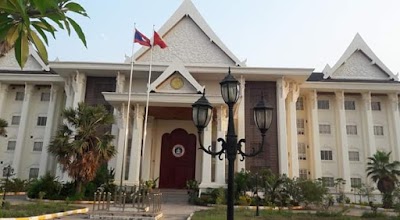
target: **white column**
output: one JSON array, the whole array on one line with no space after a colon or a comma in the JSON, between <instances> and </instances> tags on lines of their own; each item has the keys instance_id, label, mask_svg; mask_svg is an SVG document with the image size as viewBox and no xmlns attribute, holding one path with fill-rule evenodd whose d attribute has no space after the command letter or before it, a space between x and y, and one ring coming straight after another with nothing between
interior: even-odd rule
<instances>
[{"instance_id":1,"label":"white column","mask_svg":"<svg viewBox=\"0 0 400 220\"><path fill-rule=\"evenodd\" d=\"M321 161L320 150L319 129L318 112L317 97L317 93L315 89L314 91L310 92L308 99L307 108L310 113L311 124L310 128L310 132L308 132L310 135L312 150L312 155L311 166L313 170L312 171L311 175L312 179L315 179L322 178Z\"/></svg>"},{"instance_id":2,"label":"white column","mask_svg":"<svg viewBox=\"0 0 400 220\"><path fill-rule=\"evenodd\" d=\"M363 121L365 122L365 133L366 137L363 139L366 140L367 152L366 150L367 154L366 157L370 157L376 153L376 148L374 132L373 128L374 124L373 123L373 119L371 107L371 96L370 92L366 92L368 93L362 93L363 109L363 113L364 117Z\"/></svg>"},{"instance_id":3,"label":"white column","mask_svg":"<svg viewBox=\"0 0 400 220\"><path fill-rule=\"evenodd\" d=\"M56 107L58 93L60 88L56 85L52 84L51 86L50 93L50 97L48 109L47 114L47 121L45 129L45 132L43 140L43 148L41 153L39 171L39 176L41 176L45 174L48 170L48 162L50 158L48 156L47 146L49 145L51 137L52 137L54 128L57 127L57 122L54 118Z\"/></svg>"},{"instance_id":4,"label":"white column","mask_svg":"<svg viewBox=\"0 0 400 220\"><path fill-rule=\"evenodd\" d=\"M298 149L297 126L296 103L299 96L299 88L297 84L291 81L290 86L290 92L287 99L288 109L287 114L288 112L288 122L289 130L288 134L290 150L290 159L291 163L290 172L290 177L299 177L299 170Z\"/></svg>"},{"instance_id":5,"label":"white column","mask_svg":"<svg viewBox=\"0 0 400 220\"><path fill-rule=\"evenodd\" d=\"M144 107L144 106L137 104L135 106L133 118L132 137L131 150L129 166L129 170L128 185L138 185L139 183L139 178L141 158L141 151L143 132Z\"/></svg>"},{"instance_id":6,"label":"white column","mask_svg":"<svg viewBox=\"0 0 400 220\"><path fill-rule=\"evenodd\" d=\"M150 176L151 162L152 159L151 156L153 140L154 137L153 134L154 117L150 116L148 118L147 126L146 145L143 150L142 167L142 172L141 170L142 177L141 175L141 180L147 180L152 179L151 174Z\"/></svg>"},{"instance_id":7,"label":"white column","mask_svg":"<svg viewBox=\"0 0 400 220\"><path fill-rule=\"evenodd\" d=\"M202 171L201 176L202 178L201 183L199 187L202 188L206 188L211 186L211 155L203 151L202 152ZM205 129L204 128L203 137L203 145L207 150L212 143L212 123L211 121Z\"/></svg>"},{"instance_id":8,"label":"white column","mask_svg":"<svg viewBox=\"0 0 400 220\"><path fill-rule=\"evenodd\" d=\"M398 104L399 102L397 93L391 93L393 94L388 94L388 105L387 112L389 120L389 134L391 142L391 149L393 157L392 159L398 161L400 160L400 148L399 150L400 144L400 118Z\"/></svg>"},{"instance_id":9,"label":"white column","mask_svg":"<svg viewBox=\"0 0 400 220\"><path fill-rule=\"evenodd\" d=\"M20 118L20 122L19 124L17 138L12 165L16 174L18 178L23 178L20 174L20 163L22 163L21 158L23 150L23 148L25 145L25 135L27 128L28 123L29 109L31 108L30 103L32 94L34 89L34 85L29 84L25 84L25 93Z\"/></svg>"},{"instance_id":10,"label":"white column","mask_svg":"<svg viewBox=\"0 0 400 220\"><path fill-rule=\"evenodd\" d=\"M344 189L345 192L350 192L351 185L350 178L350 170L348 152L348 145L346 127L346 118L344 104L344 91L335 92L336 98L336 111L337 119L336 128L337 140L338 158L337 156L338 161L338 165L341 176L346 182Z\"/></svg>"},{"instance_id":11,"label":"white column","mask_svg":"<svg viewBox=\"0 0 400 220\"><path fill-rule=\"evenodd\" d=\"M70 76L65 79L65 81L64 88L66 96L65 106L66 110L67 108L71 108L73 107L74 93L74 89L72 85L72 82L73 76Z\"/></svg>"},{"instance_id":12,"label":"white column","mask_svg":"<svg viewBox=\"0 0 400 220\"><path fill-rule=\"evenodd\" d=\"M240 81L241 95L237 108L237 116L233 116L237 118L237 127L238 133L237 131L238 140L243 139L245 139L245 81L243 77L241 77ZM237 156L236 163L236 172L240 172L240 171L245 169L245 160L241 161L239 156L238 158ZM245 151L246 147L246 143L242 143L242 150Z\"/></svg>"},{"instance_id":13,"label":"white column","mask_svg":"<svg viewBox=\"0 0 400 220\"><path fill-rule=\"evenodd\" d=\"M124 89L125 75L119 72L118 73L116 79L116 90L115 88L116 93L122 93ZM119 151L118 147L118 143L119 139L118 137L120 133L120 131L119 133L120 127L117 122L113 124L112 123L111 133L115 138L113 141L113 143ZM117 157L113 157L108 163L109 167L112 168L116 169L117 166L119 162L118 163ZM113 114L115 119L116 119L121 116L119 116L119 111L118 109L114 107ZM119 173L114 174L117 176ZM119 169L121 168L120 166Z\"/></svg>"},{"instance_id":14,"label":"white column","mask_svg":"<svg viewBox=\"0 0 400 220\"><path fill-rule=\"evenodd\" d=\"M5 84L0 82L0 118L4 117L2 116L3 110L5 105L4 105L7 94L8 88L8 84Z\"/></svg>"},{"instance_id":15,"label":"white column","mask_svg":"<svg viewBox=\"0 0 400 220\"><path fill-rule=\"evenodd\" d=\"M220 105L217 109L217 138L224 137L225 137L227 129L227 111L226 107ZM216 159L216 163L215 170L216 168L215 176L215 180L216 184L221 185L221 186L226 184L225 179L225 170L226 158L224 154L222 157L223 160L219 160L218 156ZM216 151L220 151L222 148L222 143L220 142L216 142Z\"/></svg>"},{"instance_id":16,"label":"white column","mask_svg":"<svg viewBox=\"0 0 400 220\"><path fill-rule=\"evenodd\" d=\"M289 84L285 82L283 78L277 80L276 89L277 89L276 93L277 97L277 113L278 111L277 118L278 140L278 144L279 166L279 174L289 174L288 161L287 137L286 116L286 104L285 100L287 96L289 89Z\"/></svg>"},{"instance_id":17,"label":"white column","mask_svg":"<svg viewBox=\"0 0 400 220\"><path fill-rule=\"evenodd\" d=\"M77 108L79 103L84 101L85 97L86 87L86 75L77 71L73 79L72 86L74 90L74 91L73 108Z\"/></svg>"},{"instance_id":18,"label":"white column","mask_svg":"<svg viewBox=\"0 0 400 220\"><path fill-rule=\"evenodd\" d=\"M116 118L116 122L118 127L117 146L116 144L117 151L115 167L115 184L119 185L121 180L121 173L122 175L122 180L125 181L124 176L125 178L125 170L124 157L124 155L126 159L127 153L127 149L124 149L126 132L126 127L128 123L127 124L126 115L127 108L124 102L122 104L118 111L117 110ZM124 165L124 171L122 174L122 168Z\"/></svg>"}]
</instances>

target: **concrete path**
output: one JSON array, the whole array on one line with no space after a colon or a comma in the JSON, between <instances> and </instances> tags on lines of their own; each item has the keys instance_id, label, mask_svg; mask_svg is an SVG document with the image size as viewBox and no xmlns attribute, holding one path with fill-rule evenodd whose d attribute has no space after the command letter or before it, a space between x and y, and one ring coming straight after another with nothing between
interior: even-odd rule
<instances>
[{"instance_id":1,"label":"concrete path","mask_svg":"<svg viewBox=\"0 0 400 220\"><path fill-rule=\"evenodd\" d=\"M195 206L188 204L188 196L185 190L162 190L163 195L162 212L165 220L186 220L190 215L192 213L199 210L208 209L208 207ZM25 196L9 196L5 199L13 204L30 203L27 201ZM67 219L71 220L76 219L74 220L83 219L89 219L87 214L79 214L75 215L67 216L56 219ZM87 207L91 210L93 205L76 205L78 206Z\"/></svg>"}]
</instances>

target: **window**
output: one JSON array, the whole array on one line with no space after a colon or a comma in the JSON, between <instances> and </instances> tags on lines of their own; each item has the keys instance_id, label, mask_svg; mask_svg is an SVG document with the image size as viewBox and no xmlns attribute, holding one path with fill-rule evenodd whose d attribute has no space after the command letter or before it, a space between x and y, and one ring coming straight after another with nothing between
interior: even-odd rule
<instances>
[{"instance_id":1,"label":"window","mask_svg":"<svg viewBox=\"0 0 400 220\"><path fill-rule=\"evenodd\" d=\"M330 150L321 150L321 160L333 160L332 151Z\"/></svg>"},{"instance_id":2,"label":"window","mask_svg":"<svg viewBox=\"0 0 400 220\"><path fill-rule=\"evenodd\" d=\"M42 92L41 95L41 101L50 101L50 93L48 92Z\"/></svg>"},{"instance_id":3,"label":"window","mask_svg":"<svg viewBox=\"0 0 400 220\"><path fill-rule=\"evenodd\" d=\"M7 148L8 151L14 151L16 146L16 141L8 141Z\"/></svg>"},{"instance_id":4,"label":"window","mask_svg":"<svg viewBox=\"0 0 400 220\"><path fill-rule=\"evenodd\" d=\"M374 126L374 135L379 136L383 136L384 135L383 126Z\"/></svg>"},{"instance_id":5,"label":"window","mask_svg":"<svg viewBox=\"0 0 400 220\"><path fill-rule=\"evenodd\" d=\"M360 161L359 156L359 152L357 151L349 151L349 161Z\"/></svg>"},{"instance_id":6,"label":"window","mask_svg":"<svg viewBox=\"0 0 400 220\"><path fill-rule=\"evenodd\" d=\"M20 116L12 116L11 125L19 125L20 121Z\"/></svg>"},{"instance_id":7,"label":"window","mask_svg":"<svg viewBox=\"0 0 400 220\"><path fill-rule=\"evenodd\" d=\"M300 135L304 135L305 131L305 128L304 119L297 119L297 134Z\"/></svg>"},{"instance_id":8,"label":"window","mask_svg":"<svg viewBox=\"0 0 400 220\"><path fill-rule=\"evenodd\" d=\"M39 174L39 168L30 168L29 173L29 179L34 179L38 178Z\"/></svg>"},{"instance_id":9,"label":"window","mask_svg":"<svg viewBox=\"0 0 400 220\"><path fill-rule=\"evenodd\" d=\"M355 125L346 125L346 131L347 135L357 135L357 126Z\"/></svg>"},{"instance_id":10,"label":"window","mask_svg":"<svg viewBox=\"0 0 400 220\"><path fill-rule=\"evenodd\" d=\"M361 184L361 178L353 178L349 179L351 180L351 187L357 187L361 186L362 182Z\"/></svg>"},{"instance_id":11,"label":"window","mask_svg":"<svg viewBox=\"0 0 400 220\"><path fill-rule=\"evenodd\" d=\"M39 116L37 120L37 126L46 126L47 121L47 117L41 116Z\"/></svg>"},{"instance_id":12,"label":"window","mask_svg":"<svg viewBox=\"0 0 400 220\"><path fill-rule=\"evenodd\" d=\"M345 108L345 110L353 110L357 109L355 107L355 101L345 100L344 104Z\"/></svg>"},{"instance_id":13,"label":"window","mask_svg":"<svg viewBox=\"0 0 400 220\"><path fill-rule=\"evenodd\" d=\"M308 170L306 169L300 169L299 172L299 178L302 179L308 179Z\"/></svg>"},{"instance_id":14,"label":"window","mask_svg":"<svg viewBox=\"0 0 400 220\"><path fill-rule=\"evenodd\" d=\"M322 134L331 134L331 126L328 124L319 124L319 133Z\"/></svg>"},{"instance_id":15,"label":"window","mask_svg":"<svg viewBox=\"0 0 400 220\"><path fill-rule=\"evenodd\" d=\"M329 100L318 100L318 109L329 109Z\"/></svg>"},{"instance_id":16,"label":"window","mask_svg":"<svg viewBox=\"0 0 400 220\"><path fill-rule=\"evenodd\" d=\"M381 106L380 102L374 101L375 102L371 102L371 109L375 111L381 111Z\"/></svg>"},{"instance_id":17,"label":"window","mask_svg":"<svg viewBox=\"0 0 400 220\"><path fill-rule=\"evenodd\" d=\"M306 160L306 147L304 143L298 143L298 159L301 160Z\"/></svg>"},{"instance_id":18,"label":"window","mask_svg":"<svg viewBox=\"0 0 400 220\"><path fill-rule=\"evenodd\" d=\"M24 99L24 92L16 92L16 95L15 100L19 101L23 101Z\"/></svg>"},{"instance_id":19,"label":"window","mask_svg":"<svg viewBox=\"0 0 400 220\"><path fill-rule=\"evenodd\" d=\"M334 178L332 177L322 177L322 180L326 187L334 187L335 183L334 185Z\"/></svg>"},{"instance_id":20,"label":"window","mask_svg":"<svg viewBox=\"0 0 400 220\"><path fill-rule=\"evenodd\" d=\"M43 147L43 142L34 142L33 149L33 151L37 151L41 152Z\"/></svg>"},{"instance_id":21,"label":"window","mask_svg":"<svg viewBox=\"0 0 400 220\"><path fill-rule=\"evenodd\" d=\"M296 103L296 110L304 110L304 105L303 98L301 97L299 97Z\"/></svg>"}]
</instances>

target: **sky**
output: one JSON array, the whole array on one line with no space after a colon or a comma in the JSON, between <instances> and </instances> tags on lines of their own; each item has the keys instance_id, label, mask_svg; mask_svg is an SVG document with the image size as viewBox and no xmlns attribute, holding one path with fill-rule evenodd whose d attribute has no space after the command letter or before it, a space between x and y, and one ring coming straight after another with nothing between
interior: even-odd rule
<instances>
[{"instance_id":1,"label":"sky","mask_svg":"<svg viewBox=\"0 0 400 220\"><path fill-rule=\"evenodd\" d=\"M344 52L356 34L359 33L379 59L395 74L400 73L400 0L241 0L191 0L209 25L226 46L241 60L247 59L247 67L280 67L315 68L315 71L322 71L326 64L333 66ZM74 32L69 36L64 32L57 33L56 39L49 42L49 59L53 60L57 58L61 61L83 61L119 63L124 61L126 55L131 55L134 23L139 30L147 36L151 36L153 24L158 31L184 0L177 0L77 0L88 12L90 18L73 16L81 26L86 35L88 47L84 47ZM135 50L140 49L137 45Z\"/></svg>"}]
</instances>

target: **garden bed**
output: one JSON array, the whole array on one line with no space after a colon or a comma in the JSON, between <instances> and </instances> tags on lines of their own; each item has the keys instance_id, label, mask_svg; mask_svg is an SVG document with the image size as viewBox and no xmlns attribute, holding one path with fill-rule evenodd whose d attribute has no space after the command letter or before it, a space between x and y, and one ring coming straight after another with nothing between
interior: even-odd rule
<instances>
[{"instance_id":1,"label":"garden bed","mask_svg":"<svg viewBox=\"0 0 400 220\"><path fill-rule=\"evenodd\" d=\"M73 210L82 209L82 207L74 206L69 205L64 203L41 203L21 204L11 205L7 203L4 209L0 209L0 218L4 218L27 217L36 216L55 213L70 211Z\"/></svg>"}]
</instances>

